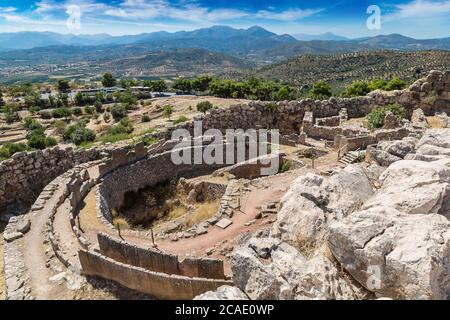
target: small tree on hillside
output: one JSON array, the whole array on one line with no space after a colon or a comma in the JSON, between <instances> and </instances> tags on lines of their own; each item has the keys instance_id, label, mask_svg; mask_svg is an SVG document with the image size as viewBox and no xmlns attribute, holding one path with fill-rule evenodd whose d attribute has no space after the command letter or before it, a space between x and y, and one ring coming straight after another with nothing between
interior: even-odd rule
<instances>
[{"instance_id":1,"label":"small tree on hillside","mask_svg":"<svg viewBox=\"0 0 450 320\"><path fill-rule=\"evenodd\" d=\"M328 98L332 96L331 88L329 84L324 81L318 81L320 82L315 83L312 88L310 93L311 97L312 97L316 99L324 99Z\"/></svg>"},{"instance_id":2,"label":"small tree on hillside","mask_svg":"<svg viewBox=\"0 0 450 320\"><path fill-rule=\"evenodd\" d=\"M61 79L62 80L59 80L57 84L57 88L60 93L66 93L70 90L70 86L69 81Z\"/></svg>"},{"instance_id":3,"label":"small tree on hillside","mask_svg":"<svg viewBox=\"0 0 450 320\"><path fill-rule=\"evenodd\" d=\"M202 101L197 104L197 111L201 112L205 114L206 114L207 111L213 108L213 106L211 102L207 101Z\"/></svg>"},{"instance_id":4,"label":"small tree on hillside","mask_svg":"<svg viewBox=\"0 0 450 320\"><path fill-rule=\"evenodd\" d=\"M173 107L171 105L168 105L164 106L164 116L170 120L171 116L173 112Z\"/></svg>"},{"instance_id":5,"label":"small tree on hillside","mask_svg":"<svg viewBox=\"0 0 450 320\"><path fill-rule=\"evenodd\" d=\"M115 86L117 82L116 80L111 73L105 73L103 76L102 81L102 85L105 87L113 87Z\"/></svg>"}]
</instances>

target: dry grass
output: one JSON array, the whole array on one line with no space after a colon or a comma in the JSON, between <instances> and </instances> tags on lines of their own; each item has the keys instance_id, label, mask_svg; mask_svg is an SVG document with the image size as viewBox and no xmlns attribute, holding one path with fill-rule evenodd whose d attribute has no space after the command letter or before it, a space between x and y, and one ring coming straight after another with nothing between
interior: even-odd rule
<instances>
[{"instance_id":1,"label":"dry grass","mask_svg":"<svg viewBox=\"0 0 450 320\"><path fill-rule=\"evenodd\" d=\"M444 128L444 124L441 118L439 117L434 116L430 116L426 118L428 119L427 120L428 124L431 128Z\"/></svg>"},{"instance_id":2,"label":"dry grass","mask_svg":"<svg viewBox=\"0 0 450 320\"><path fill-rule=\"evenodd\" d=\"M300 253L302 253L305 258L308 259L312 258L314 255L318 246L315 240L304 236L305 235L298 235L296 239L293 244L294 247L298 249Z\"/></svg>"},{"instance_id":3,"label":"dry grass","mask_svg":"<svg viewBox=\"0 0 450 320\"><path fill-rule=\"evenodd\" d=\"M212 217L217 211L219 209L220 203L220 199L210 202L206 202L196 205L196 210L192 214L188 216L185 222L185 226L188 228L198 223L208 219Z\"/></svg>"},{"instance_id":4,"label":"dry grass","mask_svg":"<svg viewBox=\"0 0 450 320\"><path fill-rule=\"evenodd\" d=\"M122 217L119 214L116 209L111 209L112 221L114 226L121 229L130 229L130 226L128 222Z\"/></svg>"},{"instance_id":5,"label":"dry grass","mask_svg":"<svg viewBox=\"0 0 450 320\"><path fill-rule=\"evenodd\" d=\"M174 208L164 217L164 220L173 220L178 218L182 216L187 213L188 209L186 207L181 205Z\"/></svg>"}]
</instances>

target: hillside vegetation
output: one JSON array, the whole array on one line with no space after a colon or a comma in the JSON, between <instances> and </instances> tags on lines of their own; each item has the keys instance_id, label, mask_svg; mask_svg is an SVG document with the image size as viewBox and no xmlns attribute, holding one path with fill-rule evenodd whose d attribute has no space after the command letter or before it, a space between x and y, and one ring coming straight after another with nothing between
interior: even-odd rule
<instances>
[{"instance_id":1,"label":"hillside vegetation","mask_svg":"<svg viewBox=\"0 0 450 320\"><path fill-rule=\"evenodd\" d=\"M338 87L342 87L354 81L361 80L400 78L406 80L412 80L421 76L431 70L436 69L445 70L450 68L450 51L417 51L413 52L385 51L377 51L326 55L302 55L289 60L257 69L247 70L235 73L228 73L227 77L238 79L252 76L284 82L299 87L312 84L319 80L323 80Z\"/></svg>"}]
</instances>

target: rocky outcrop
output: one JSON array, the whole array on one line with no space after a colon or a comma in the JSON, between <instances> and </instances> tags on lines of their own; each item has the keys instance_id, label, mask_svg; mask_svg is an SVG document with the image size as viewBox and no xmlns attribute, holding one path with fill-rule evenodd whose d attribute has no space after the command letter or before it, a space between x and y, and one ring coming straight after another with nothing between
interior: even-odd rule
<instances>
[{"instance_id":1,"label":"rocky outcrop","mask_svg":"<svg viewBox=\"0 0 450 320\"><path fill-rule=\"evenodd\" d=\"M231 263L234 283L252 299L352 299L354 294L354 287L339 276L338 270L329 259L320 254L308 260L295 248L277 239L271 238L252 238L232 253Z\"/></svg>"},{"instance_id":2,"label":"rocky outcrop","mask_svg":"<svg viewBox=\"0 0 450 320\"><path fill-rule=\"evenodd\" d=\"M398 299L450 299L450 222L445 217L435 214L425 215L421 214L413 215L403 214L389 207L378 207L352 214L343 220L331 225L329 241L330 248L338 261L359 283L368 289L380 295Z\"/></svg>"},{"instance_id":3,"label":"rocky outcrop","mask_svg":"<svg viewBox=\"0 0 450 320\"><path fill-rule=\"evenodd\" d=\"M221 286L215 291L209 291L202 294L194 298L194 300L248 300L248 298L245 293L242 292L239 288L232 286Z\"/></svg>"},{"instance_id":4,"label":"rocky outcrop","mask_svg":"<svg viewBox=\"0 0 450 320\"><path fill-rule=\"evenodd\" d=\"M278 214L278 218L272 230L274 236L278 237L284 241L289 241L294 242L300 239L317 242L324 238L326 231L326 226L330 221L343 218L353 211L359 208L374 192L371 183L363 166L358 164L348 166L343 170L327 179L322 176L314 174L307 174L296 179L289 190L283 198L281 202L281 209Z\"/></svg>"},{"instance_id":5,"label":"rocky outcrop","mask_svg":"<svg viewBox=\"0 0 450 320\"><path fill-rule=\"evenodd\" d=\"M380 177L380 181L381 187L374 197L365 202L363 209L367 209L379 207L388 207L407 214L425 214L438 213L450 217L450 213L447 208L446 202L450 200L450 168L441 164L412 160L402 160L391 165Z\"/></svg>"}]
</instances>

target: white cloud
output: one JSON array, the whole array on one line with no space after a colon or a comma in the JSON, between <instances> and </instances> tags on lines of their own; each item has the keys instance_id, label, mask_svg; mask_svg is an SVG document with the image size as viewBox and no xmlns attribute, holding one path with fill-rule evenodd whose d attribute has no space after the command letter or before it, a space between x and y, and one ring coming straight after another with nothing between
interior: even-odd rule
<instances>
[{"instance_id":1,"label":"white cloud","mask_svg":"<svg viewBox=\"0 0 450 320\"><path fill-rule=\"evenodd\" d=\"M322 9L308 9L304 10L296 8L297 9L289 9L285 11L279 12L263 10L257 12L256 17L284 21L292 21L301 19L312 16L324 10Z\"/></svg>"},{"instance_id":2,"label":"white cloud","mask_svg":"<svg viewBox=\"0 0 450 320\"><path fill-rule=\"evenodd\" d=\"M408 18L421 18L437 16L446 15L450 14L450 0L440 0L436 1L430 0L415 0L408 3L400 4L394 6L394 11L386 15L385 18L387 20L392 20Z\"/></svg>"},{"instance_id":3,"label":"white cloud","mask_svg":"<svg viewBox=\"0 0 450 320\"><path fill-rule=\"evenodd\" d=\"M11 13L16 11L18 9L14 7L0 7L0 13Z\"/></svg>"}]
</instances>

